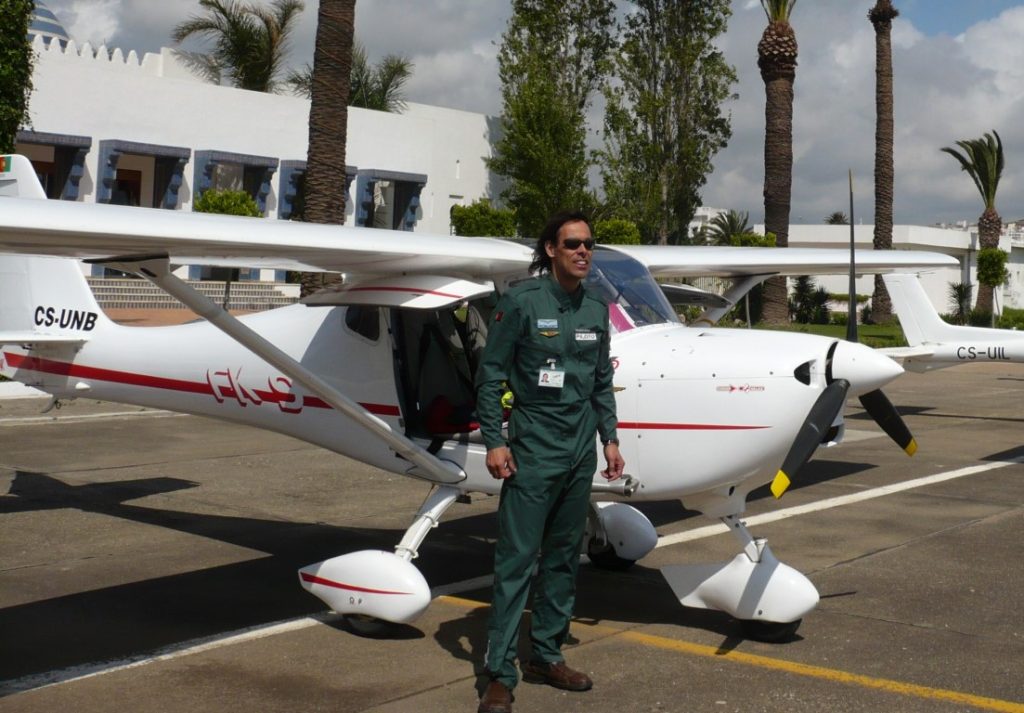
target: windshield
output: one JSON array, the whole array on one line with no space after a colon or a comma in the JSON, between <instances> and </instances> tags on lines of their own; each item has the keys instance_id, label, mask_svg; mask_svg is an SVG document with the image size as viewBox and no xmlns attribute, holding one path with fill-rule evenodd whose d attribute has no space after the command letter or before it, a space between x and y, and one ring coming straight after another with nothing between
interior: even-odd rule
<instances>
[{"instance_id":1,"label":"windshield","mask_svg":"<svg viewBox=\"0 0 1024 713\"><path fill-rule=\"evenodd\" d=\"M679 322L677 315L658 285L642 263L622 253L597 247L593 254L591 270L585 282L586 288L599 294L609 303L610 321L615 330L619 332L647 325Z\"/></svg>"}]
</instances>

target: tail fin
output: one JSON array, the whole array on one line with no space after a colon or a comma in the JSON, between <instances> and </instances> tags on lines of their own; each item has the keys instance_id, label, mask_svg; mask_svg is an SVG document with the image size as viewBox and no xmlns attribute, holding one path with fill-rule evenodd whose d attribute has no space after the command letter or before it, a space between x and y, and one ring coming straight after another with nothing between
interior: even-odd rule
<instances>
[{"instance_id":1,"label":"tail fin","mask_svg":"<svg viewBox=\"0 0 1024 713\"><path fill-rule=\"evenodd\" d=\"M46 199L46 194L31 163L26 157L19 155L0 155L0 197L18 197L23 198Z\"/></svg>"},{"instance_id":2,"label":"tail fin","mask_svg":"<svg viewBox=\"0 0 1024 713\"><path fill-rule=\"evenodd\" d=\"M883 277L908 343L911 347L926 343L939 343L963 338L964 330L968 328L973 336L984 329L952 326L940 318L916 275L910 274L887 274Z\"/></svg>"},{"instance_id":3,"label":"tail fin","mask_svg":"<svg viewBox=\"0 0 1024 713\"><path fill-rule=\"evenodd\" d=\"M70 259L0 255L0 342L11 343L77 341L87 340L97 328L110 323L99 307L76 261ZM0 197L43 199L47 197L30 161L22 155L0 155Z\"/></svg>"},{"instance_id":4,"label":"tail fin","mask_svg":"<svg viewBox=\"0 0 1024 713\"><path fill-rule=\"evenodd\" d=\"M38 341L86 341L103 327L111 323L98 305L77 262L72 259L0 255L0 342L32 342L26 335L51 338Z\"/></svg>"}]
</instances>

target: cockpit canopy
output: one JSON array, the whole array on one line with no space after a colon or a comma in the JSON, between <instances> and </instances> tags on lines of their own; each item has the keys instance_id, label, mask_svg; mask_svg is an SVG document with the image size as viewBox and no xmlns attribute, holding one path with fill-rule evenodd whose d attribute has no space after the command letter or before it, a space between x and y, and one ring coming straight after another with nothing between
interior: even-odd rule
<instances>
[{"instance_id":1,"label":"cockpit canopy","mask_svg":"<svg viewBox=\"0 0 1024 713\"><path fill-rule=\"evenodd\" d=\"M610 321L615 331L621 332L638 327L668 323L680 323L679 317L644 264L629 256L614 250L597 246L594 250L590 272L584 283L586 288L602 296L609 304Z\"/></svg>"}]
</instances>

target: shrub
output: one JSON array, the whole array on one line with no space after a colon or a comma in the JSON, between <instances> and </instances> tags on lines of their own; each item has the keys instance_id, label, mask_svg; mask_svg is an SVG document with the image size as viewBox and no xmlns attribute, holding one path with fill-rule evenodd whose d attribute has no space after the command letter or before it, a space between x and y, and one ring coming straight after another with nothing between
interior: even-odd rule
<instances>
[{"instance_id":1,"label":"shrub","mask_svg":"<svg viewBox=\"0 0 1024 713\"><path fill-rule=\"evenodd\" d=\"M1009 275L1006 267L1007 253L997 248L982 248L977 255L977 273L978 281L982 284L993 287L1003 284L1007 281Z\"/></svg>"},{"instance_id":2,"label":"shrub","mask_svg":"<svg viewBox=\"0 0 1024 713\"><path fill-rule=\"evenodd\" d=\"M980 327L992 327L992 313L973 310L969 313L968 322L969 326Z\"/></svg>"},{"instance_id":3,"label":"shrub","mask_svg":"<svg viewBox=\"0 0 1024 713\"><path fill-rule=\"evenodd\" d=\"M193 212L213 213L241 216L264 217L256 202L248 193L243 191L225 190L207 190L193 203Z\"/></svg>"},{"instance_id":4,"label":"shrub","mask_svg":"<svg viewBox=\"0 0 1024 713\"><path fill-rule=\"evenodd\" d=\"M451 210L451 225L456 235L468 237L472 236L511 237L515 236L515 213L511 210L495 208L488 199L482 198L467 206L453 206Z\"/></svg>"},{"instance_id":5,"label":"shrub","mask_svg":"<svg viewBox=\"0 0 1024 713\"><path fill-rule=\"evenodd\" d=\"M606 220L597 221L593 224L594 236L597 242L605 244L632 245L641 245L641 234L636 224L629 220L613 218Z\"/></svg>"},{"instance_id":6,"label":"shrub","mask_svg":"<svg viewBox=\"0 0 1024 713\"><path fill-rule=\"evenodd\" d=\"M765 235L749 232L737 234L730 237L730 245L738 247L776 247L776 237L774 233L768 233Z\"/></svg>"},{"instance_id":7,"label":"shrub","mask_svg":"<svg viewBox=\"0 0 1024 713\"><path fill-rule=\"evenodd\" d=\"M1004 329L1011 329L1024 330L1024 309L1017 309L1006 307L1003 311L998 321L997 326Z\"/></svg>"}]
</instances>

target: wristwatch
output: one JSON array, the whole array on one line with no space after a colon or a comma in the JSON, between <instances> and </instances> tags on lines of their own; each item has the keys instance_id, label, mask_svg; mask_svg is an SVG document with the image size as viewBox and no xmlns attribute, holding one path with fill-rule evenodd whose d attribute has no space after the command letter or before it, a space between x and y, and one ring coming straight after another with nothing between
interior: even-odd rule
<instances>
[{"instance_id":1,"label":"wristwatch","mask_svg":"<svg viewBox=\"0 0 1024 713\"><path fill-rule=\"evenodd\" d=\"M602 439L602 445L606 446L611 444L618 445L620 444L619 439L615 438L610 438L612 439Z\"/></svg>"}]
</instances>

